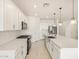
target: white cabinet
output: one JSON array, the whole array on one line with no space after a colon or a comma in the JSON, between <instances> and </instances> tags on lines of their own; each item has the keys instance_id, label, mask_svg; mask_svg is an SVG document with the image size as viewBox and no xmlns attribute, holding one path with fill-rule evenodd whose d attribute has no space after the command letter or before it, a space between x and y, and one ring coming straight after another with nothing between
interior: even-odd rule
<instances>
[{"instance_id":1,"label":"white cabinet","mask_svg":"<svg viewBox=\"0 0 79 59\"><path fill-rule=\"evenodd\" d=\"M51 48L51 53L52 59L54 58L55 59L60 59L60 48L57 47L54 43L50 42L51 47L50 50Z\"/></svg>"},{"instance_id":2,"label":"white cabinet","mask_svg":"<svg viewBox=\"0 0 79 59\"><path fill-rule=\"evenodd\" d=\"M61 43L57 44L56 45L56 41L54 41L58 39L46 39L45 42L46 47L52 59L78 59L78 48L70 48L60 47L59 44ZM63 44L62 43L62 45L63 45ZM65 45L66 45L66 44L65 43Z\"/></svg>"},{"instance_id":3,"label":"white cabinet","mask_svg":"<svg viewBox=\"0 0 79 59\"><path fill-rule=\"evenodd\" d=\"M17 40L13 40L8 43L7 41L7 43L0 46L0 59L25 59L25 58L27 54L27 39L15 39Z\"/></svg>"},{"instance_id":4,"label":"white cabinet","mask_svg":"<svg viewBox=\"0 0 79 59\"><path fill-rule=\"evenodd\" d=\"M3 51L0 51L0 59L15 59L15 51L9 50L10 51L4 50L6 51L1 50Z\"/></svg>"},{"instance_id":5,"label":"white cabinet","mask_svg":"<svg viewBox=\"0 0 79 59\"><path fill-rule=\"evenodd\" d=\"M32 35L32 39L31 37L32 42L39 40L40 40L40 18L38 17L32 16L28 16L28 23L27 23L29 28L28 29L28 34Z\"/></svg>"},{"instance_id":6,"label":"white cabinet","mask_svg":"<svg viewBox=\"0 0 79 59\"><path fill-rule=\"evenodd\" d=\"M12 0L0 0L0 8L1 6L0 11L0 31L14 30L21 30L21 21L24 21L25 17L26 18L22 11L18 8ZM2 11L3 11L3 12L2 13Z\"/></svg>"},{"instance_id":7,"label":"white cabinet","mask_svg":"<svg viewBox=\"0 0 79 59\"><path fill-rule=\"evenodd\" d=\"M22 23L20 22L24 21L22 22L28 23L28 20L27 17L23 14L24 13L19 10L18 11L18 29L22 29Z\"/></svg>"},{"instance_id":8,"label":"white cabinet","mask_svg":"<svg viewBox=\"0 0 79 59\"><path fill-rule=\"evenodd\" d=\"M4 30L3 29L3 0L0 0L0 31Z\"/></svg>"},{"instance_id":9,"label":"white cabinet","mask_svg":"<svg viewBox=\"0 0 79 59\"><path fill-rule=\"evenodd\" d=\"M3 23L4 27L3 25L5 31L6 30L18 30L18 9L14 3L10 0L4 0L3 6L4 4L4 12L3 10L4 14L3 17L4 15L3 19L4 17L3 21L4 19Z\"/></svg>"},{"instance_id":10,"label":"white cabinet","mask_svg":"<svg viewBox=\"0 0 79 59\"><path fill-rule=\"evenodd\" d=\"M52 58L53 59L60 59L60 50L55 44L50 41L51 40L46 39L46 43L45 41L46 47L49 53Z\"/></svg>"}]
</instances>

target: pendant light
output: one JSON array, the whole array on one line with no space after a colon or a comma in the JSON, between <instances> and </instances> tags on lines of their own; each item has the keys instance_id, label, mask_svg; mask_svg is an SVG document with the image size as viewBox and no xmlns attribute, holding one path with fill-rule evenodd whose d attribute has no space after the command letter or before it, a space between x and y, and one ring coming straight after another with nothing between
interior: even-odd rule
<instances>
[{"instance_id":1,"label":"pendant light","mask_svg":"<svg viewBox=\"0 0 79 59\"><path fill-rule=\"evenodd\" d=\"M43 7L49 7L50 4L49 3L45 3L44 2Z\"/></svg>"},{"instance_id":2,"label":"pendant light","mask_svg":"<svg viewBox=\"0 0 79 59\"><path fill-rule=\"evenodd\" d=\"M60 27L62 25L61 14L61 12L62 8L59 8L60 12L60 14L59 25Z\"/></svg>"},{"instance_id":3,"label":"pendant light","mask_svg":"<svg viewBox=\"0 0 79 59\"><path fill-rule=\"evenodd\" d=\"M54 17L54 25L52 26L56 26L56 18L55 20L56 13L53 13Z\"/></svg>"},{"instance_id":4,"label":"pendant light","mask_svg":"<svg viewBox=\"0 0 79 59\"><path fill-rule=\"evenodd\" d=\"M73 0L72 5L73 9L72 7L72 13L73 13L71 21L71 24L75 24L76 22L76 20L74 14L74 0Z\"/></svg>"}]
</instances>

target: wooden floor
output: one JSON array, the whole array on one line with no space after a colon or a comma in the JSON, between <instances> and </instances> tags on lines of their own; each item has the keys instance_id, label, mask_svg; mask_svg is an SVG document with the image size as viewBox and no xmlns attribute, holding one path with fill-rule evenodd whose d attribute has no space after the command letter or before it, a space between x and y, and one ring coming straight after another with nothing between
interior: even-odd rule
<instances>
[{"instance_id":1,"label":"wooden floor","mask_svg":"<svg viewBox=\"0 0 79 59\"><path fill-rule=\"evenodd\" d=\"M28 59L51 59L44 45L44 40L42 40L32 43L32 45L29 55L25 58Z\"/></svg>"}]
</instances>

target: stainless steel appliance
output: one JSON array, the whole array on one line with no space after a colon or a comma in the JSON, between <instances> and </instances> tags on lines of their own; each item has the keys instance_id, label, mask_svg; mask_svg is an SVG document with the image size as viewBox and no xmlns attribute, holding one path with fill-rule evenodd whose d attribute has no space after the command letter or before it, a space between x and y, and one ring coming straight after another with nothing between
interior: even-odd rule
<instances>
[{"instance_id":1,"label":"stainless steel appliance","mask_svg":"<svg viewBox=\"0 0 79 59\"><path fill-rule=\"evenodd\" d=\"M57 26L55 26L51 25L53 26L48 26L48 32L49 36L56 37L57 33Z\"/></svg>"},{"instance_id":2,"label":"stainless steel appliance","mask_svg":"<svg viewBox=\"0 0 79 59\"><path fill-rule=\"evenodd\" d=\"M23 21L21 22L22 28L20 29L24 30L27 29L27 23Z\"/></svg>"}]
</instances>

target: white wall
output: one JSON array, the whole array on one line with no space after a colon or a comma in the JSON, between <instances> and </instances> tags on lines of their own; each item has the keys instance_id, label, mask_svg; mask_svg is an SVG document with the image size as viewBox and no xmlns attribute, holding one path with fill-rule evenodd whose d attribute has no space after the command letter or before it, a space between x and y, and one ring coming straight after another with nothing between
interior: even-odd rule
<instances>
[{"instance_id":1,"label":"white wall","mask_svg":"<svg viewBox=\"0 0 79 59\"><path fill-rule=\"evenodd\" d=\"M40 19L40 39L43 39L44 38L44 34L45 36L48 32L48 26L53 24L53 19L48 20L50 19Z\"/></svg>"},{"instance_id":2,"label":"white wall","mask_svg":"<svg viewBox=\"0 0 79 59\"><path fill-rule=\"evenodd\" d=\"M26 31L26 34L28 34L32 35L32 40L31 38L32 42L39 40L40 40L40 19L37 17L33 16L29 16L27 17L28 19L27 25L28 27Z\"/></svg>"}]
</instances>

